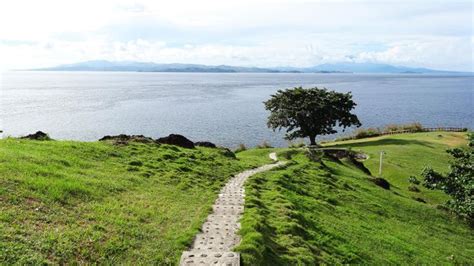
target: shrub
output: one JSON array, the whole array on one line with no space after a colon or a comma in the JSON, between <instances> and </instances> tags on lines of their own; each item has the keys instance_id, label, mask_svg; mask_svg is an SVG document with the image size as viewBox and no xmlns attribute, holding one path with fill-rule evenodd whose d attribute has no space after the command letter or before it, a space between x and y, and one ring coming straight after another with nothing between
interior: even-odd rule
<instances>
[{"instance_id":1,"label":"shrub","mask_svg":"<svg viewBox=\"0 0 474 266\"><path fill-rule=\"evenodd\" d=\"M355 138L358 139L364 138L373 137L381 135L381 133L379 129L375 128L370 128L366 129L363 129L357 130L355 134Z\"/></svg>"},{"instance_id":2,"label":"shrub","mask_svg":"<svg viewBox=\"0 0 474 266\"><path fill-rule=\"evenodd\" d=\"M257 144L257 148L261 149L272 148L274 148L266 141L265 140L262 144L258 145Z\"/></svg>"},{"instance_id":3,"label":"shrub","mask_svg":"<svg viewBox=\"0 0 474 266\"><path fill-rule=\"evenodd\" d=\"M386 133L392 132L401 131L407 130L413 132L419 132L423 131L423 127L421 123L417 122L413 122L415 123L403 124L390 124L384 127L384 128L383 132Z\"/></svg>"},{"instance_id":4,"label":"shrub","mask_svg":"<svg viewBox=\"0 0 474 266\"><path fill-rule=\"evenodd\" d=\"M237 148L236 148L234 152L236 153L241 152L247 150L247 146L246 148L245 144L241 144L243 143L239 144Z\"/></svg>"}]
</instances>

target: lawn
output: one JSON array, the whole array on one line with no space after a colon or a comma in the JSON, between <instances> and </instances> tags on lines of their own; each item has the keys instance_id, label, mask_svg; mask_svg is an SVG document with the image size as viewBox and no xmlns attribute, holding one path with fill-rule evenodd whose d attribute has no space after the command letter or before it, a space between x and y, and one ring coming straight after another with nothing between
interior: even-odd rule
<instances>
[{"instance_id":1,"label":"lawn","mask_svg":"<svg viewBox=\"0 0 474 266\"><path fill-rule=\"evenodd\" d=\"M387 163L384 176L396 187L388 191L375 185L364 172L351 163L344 161L338 162L325 158L322 162L310 162L302 150L294 150L287 166L250 177L246 185L246 195L245 210L240 233L244 239L236 249L240 251L244 265L269 265L364 264L384 265L389 264L471 264L474 256L474 235L472 229L465 223L439 207L435 202L443 200L441 193L428 193L424 190L417 196L429 199L428 203L419 202L408 192L406 180L409 175L418 173L425 163L431 162L432 166L440 170L447 170L447 157L444 153L445 148L465 144L465 135L456 133L421 133L362 140L349 143L335 143L339 146L348 146L365 150L371 157L366 163L372 172L377 168L377 154L380 149L387 151ZM289 149L281 149L279 153L283 156ZM417 155L423 151L424 157Z\"/></svg>"},{"instance_id":2,"label":"lawn","mask_svg":"<svg viewBox=\"0 0 474 266\"><path fill-rule=\"evenodd\" d=\"M186 149L174 146L136 143L124 146L120 146L99 142L39 141L11 139L0 140L0 264L41 264L45 263L62 264L175 264L202 224L220 188L230 176L245 169L258 165L258 162L244 162L225 156L223 150L206 148Z\"/></svg>"},{"instance_id":3,"label":"lawn","mask_svg":"<svg viewBox=\"0 0 474 266\"><path fill-rule=\"evenodd\" d=\"M350 147L356 151L361 151L368 155L369 159L364 162L365 166L370 169L372 175L378 176L379 168L379 160L380 152L384 150L382 176L391 183L396 191L407 196L416 197L420 197L430 203L435 204L444 202L447 198L444 194L426 189L421 186L417 186L423 193L412 192L407 189L410 185L408 178L412 175L419 176L425 166L430 166L441 172L447 172L450 157L446 152L447 149L467 144L466 133L450 132L431 132L427 133L421 133L394 135L350 141L330 143L326 146L337 147Z\"/></svg>"}]
</instances>

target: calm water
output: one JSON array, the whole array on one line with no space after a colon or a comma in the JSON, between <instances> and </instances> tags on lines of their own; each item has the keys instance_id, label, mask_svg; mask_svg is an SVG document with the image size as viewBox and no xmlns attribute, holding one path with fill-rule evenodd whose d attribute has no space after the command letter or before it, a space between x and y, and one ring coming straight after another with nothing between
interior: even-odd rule
<instances>
[{"instance_id":1,"label":"calm water","mask_svg":"<svg viewBox=\"0 0 474 266\"><path fill-rule=\"evenodd\" d=\"M4 72L0 94L1 98L0 129L4 129L4 135L16 136L43 130L56 139L95 140L105 135L124 133L158 137L173 133L180 133L195 141L209 140L219 144L232 147L240 143L255 145L265 140L274 145L286 145L281 133L274 133L266 127L266 114L262 102L278 89L297 86L324 86L341 92L352 91L358 105L356 111L364 127L418 121L427 126L460 126L473 128L473 76L356 74L229 74L175 73L40 72Z\"/></svg>"}]
</instances>

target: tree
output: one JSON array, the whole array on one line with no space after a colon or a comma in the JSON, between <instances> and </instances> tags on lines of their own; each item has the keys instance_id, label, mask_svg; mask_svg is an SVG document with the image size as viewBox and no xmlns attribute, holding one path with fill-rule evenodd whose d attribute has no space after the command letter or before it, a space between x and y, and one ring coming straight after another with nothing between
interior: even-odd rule
<instances>
[{"instance_id":1,"label":"tree","mask_svg":"<svg viewBox=\"0 0 474 266\"><path fill-rule=\"evenodd\" d=\"M466 148L459 148L451 149L447 151L453 158L453 159L450 165L450 172L445 175L438 173L428 166L423 170L422 175L424 179L423 185L427 188L441 190L452 198L446 203L447 207L459 215L468 219L474 225L474 134L469 134L469 146Z\"/></svg>"},{"instance_id":2,"label":"tree","mask_svg":"<svg viewBox=\"0 0 474 266\"><path fill-rule=\"evenodd\" d=\"M356 104L352 99L352 93L340 93L317 88L304 89L301 87L296 87L292 89L280 90L264 103L267 110L271 112L268 118L267 126L273 130L286 128L286 139L291 140L297 138L302 138L309 137L311 145L316 145L315 138L319 135L332 134L337 132L334 128L338 126L344 129L353 125L357 126L361 125L356 115L351 113L351 110L355 108Z\"/></svg>"}]
</instances>

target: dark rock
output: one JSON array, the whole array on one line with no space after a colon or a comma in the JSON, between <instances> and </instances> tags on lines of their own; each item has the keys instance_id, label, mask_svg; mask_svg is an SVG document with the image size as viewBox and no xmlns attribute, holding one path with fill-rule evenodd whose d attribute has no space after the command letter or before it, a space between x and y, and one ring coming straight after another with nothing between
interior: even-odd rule
<instances>
[{"instance_id":1,"label":"dark rock","mask_svg":"<svg viewBox=\"0 0 474 266\"><path fill-rule=\"evenodd\" d=\"M157 143L164 144L174 145L179 146L185 148L189 148L191 149L195 147L193 142L181 135L175 134L170 134L169 136L160 138L156 140Z\"/></svg>"},{"instance_id":2,"label":"dark rock","mask_svg":"<svg viewBox=\"0 0 474 266\"><path fill-rule=\"evenodd\" d=\"M155 143L153 139L142 135L131 135L119 134L121 135L111 136L105 136L102 138L98 140L101 141L111 141L115 144L122 144L124 145L129 143L130 142L135 142L144 143L148 144Z\"/></svg>"},{"instance_id":3,"label":"dark rock","mask_svg":"<svg viewBox=\"0 0 474 266\"><path fill-rule=\"evenodd\" d=\"M51 140L51 138L45 133L41 131L37 131L36 133L21 137L21 139L41 140Z\"/></svg>"},{"instance_id":4,"label":"dark rock","mask_svg":"<svg viewBox=\"0 0 474 266\"><path fill-rule=\"evenodd\" d=\"M217 147L214 143L206 141L198 141L200 142L195 142L194 145L197 146L211 148L215 148Z\"/></svg>"},{"instance_id":5,"label":"dark rock","mask_svg":"<svg viewBox=\"0 0 474 266\"><path fill-rule=\"evenodd\" d=\"M386 180L382 178L374 178L370 179L374 184L388 190L390 189L390 183Z\"/></svg>"}]
</instances>

